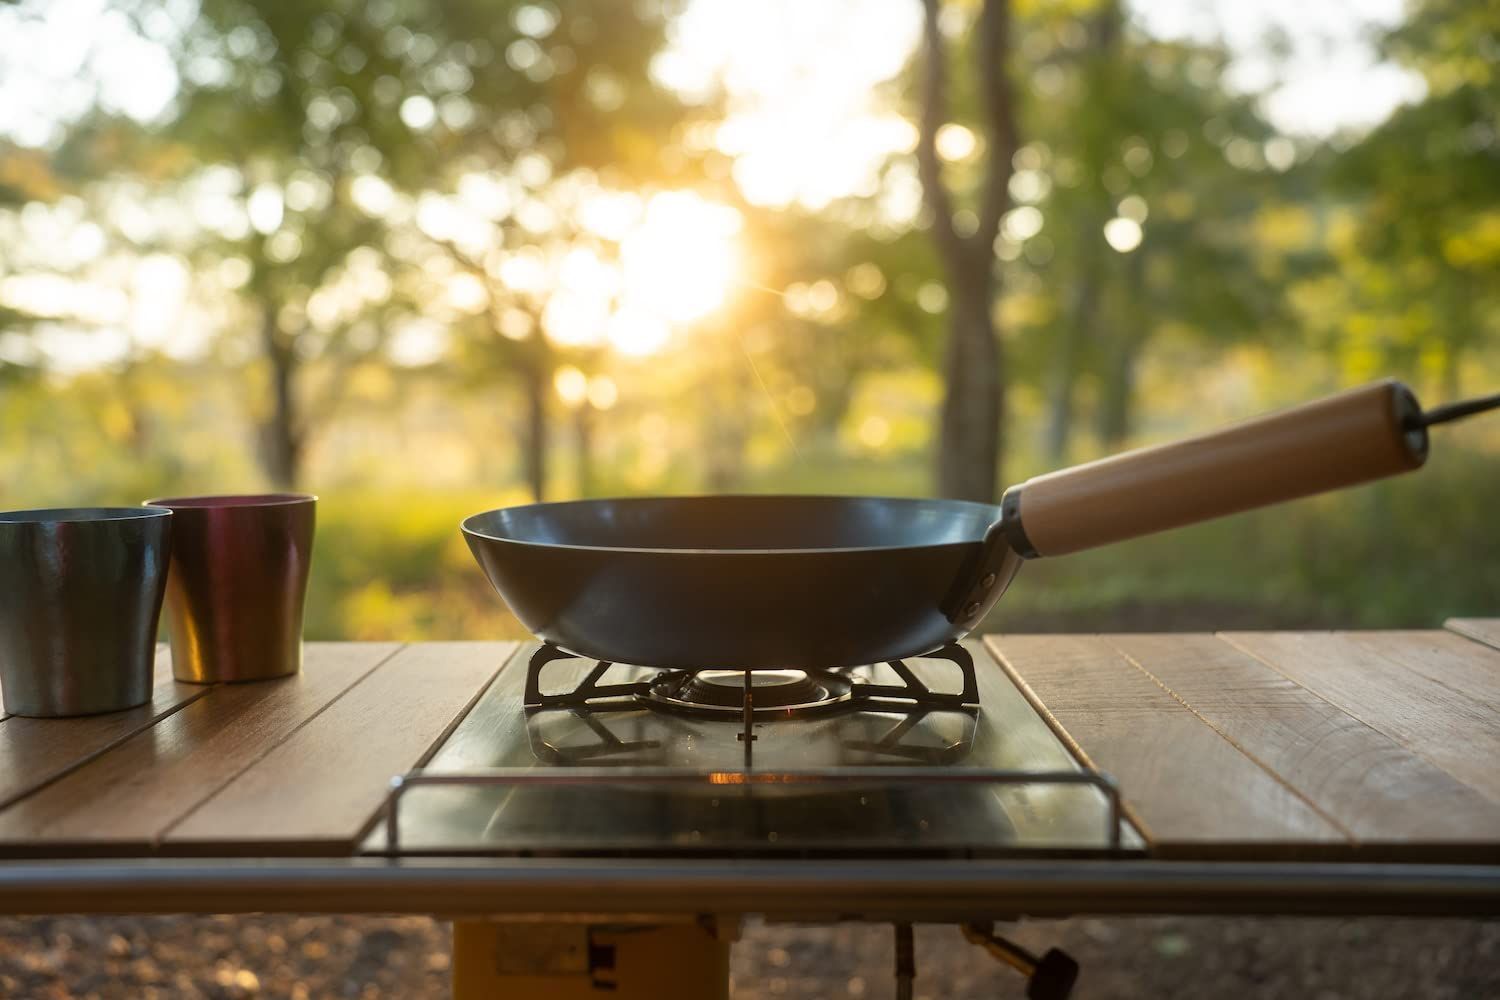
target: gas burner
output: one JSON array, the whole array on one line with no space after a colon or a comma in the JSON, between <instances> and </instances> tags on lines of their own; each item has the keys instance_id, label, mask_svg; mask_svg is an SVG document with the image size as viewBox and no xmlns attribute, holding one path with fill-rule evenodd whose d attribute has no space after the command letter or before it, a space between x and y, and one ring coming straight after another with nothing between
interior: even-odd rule
<instances>
[{"instance_id":1,"label":"gas burner","mask_svg":"<svg viewBox=\"0 0 1500 1000\"><path fill-rule=\"evenodd\" d=\"M543 692L540 675L549 664L561 660L589 660L545 642L530 656L525 683L524 704L527 709L587 706L595 710L627 709L639 704L719 718L780 714L805 715L839 708L896 711L911 707L955 709L979 705L978 686L971 655L958 643L922 655L921 659L946 661L958 669L959 691L934 691L901 659L885 663L900 683L879 683L872 680L874 668L792 668L750 671L716 668L666 670L643 676L641 667L629 668L631 681L601 683L615 663L597 660L571 690Z\"/></svg>"},{"instance_id":2,"label":"gas burner","mask_svg":"<svg viewBox=\"0 0 1500 1000\"><path fill-rule=\"evenodd\" d=\"M813 713L848 702L854 685L850 679L832 671L790 669L751 671L747 671L712 669L699 671L671 670L657 675L650 683L647 693L637 696L648 703L676 711L713 717L742 717L749 701L751 714L757 717L770 714L787 717Z\"/></svg>"}]
</instances>

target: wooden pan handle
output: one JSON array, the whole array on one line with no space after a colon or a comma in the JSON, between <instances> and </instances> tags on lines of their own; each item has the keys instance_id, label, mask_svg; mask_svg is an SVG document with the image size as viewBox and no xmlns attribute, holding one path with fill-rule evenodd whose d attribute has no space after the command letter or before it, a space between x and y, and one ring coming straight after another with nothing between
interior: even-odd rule
<instances>
[{"instance_id":1,"label":"wooden pan handle","mask_svg":"<svg viewBox=\"0 0 1500 1000\"><path fill-rule=\"evenodd\" d=\"M1022 555L1061 555L1419 468L1427 456L1427 432L1410 421L1422 414L1413 395L1401 382L1386 380L1194 438L1143 449L1034 478L1006 492L1002 522L1011 543Z\"/></svg>"}]
</instances>

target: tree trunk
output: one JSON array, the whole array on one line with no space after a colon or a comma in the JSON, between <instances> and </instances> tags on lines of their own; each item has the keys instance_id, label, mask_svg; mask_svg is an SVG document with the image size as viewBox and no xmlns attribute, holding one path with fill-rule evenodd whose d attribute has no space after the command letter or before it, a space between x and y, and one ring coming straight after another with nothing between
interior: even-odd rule
<instances>
[{"instance_id":1,"label":"tree trunk","mask_svg":"<svg viewBox=\"0 0 1500 1000\"><path fill-rule=\"evenodd\" d=\"M522 447L523 473L533 499L538 502L545 500L548 448L548 394L550 387L547 366L539 356L527 359L520 367L525 409L525 420Z\"/></svg>"},{"instance_id":2,"label":"tree trunk","mask_svg":"<svg viewBox=\"0 0 1500 1000\"><path fill-rule=\"evenodd\" d=\"M1096 337L1095 323L1102 280L1100 273L1103 261L1095 243L1086 243L1082 249L1081 268L1070 312L1059 332L1054 349L1048 404L1048 418L1045 444L1047 457L1056 465L1066 465L1072 433L1074 412L1074 395L1078 374L1079 356L1084 344ZM1104 222L1093 215L1085 215L1086 220L1077 231L1096 235Z\"/></svg>"},{"instance_id":3,"label":"tree trunk","mask_svg":"<svg viewBox=\"0 0 1500 1000\"><path fill-rule=\"evenodd\" d=\"M949 336L945 361L945 395L942 403L937 477L940 496L993 503L1000 471L1002 446L1000 420L1003 411L1002 348L990 314L995 285L986 267L971 267L961 280L950 281L952 296Z\"/></svg>"},{"instance_id":4,"label":"tree trunk","mask_svg":"<svg viewBox=\"0 0 1500 1000\"><path fill-rule=\"evenodd\" d=\"M711 406L708 424L709 439L706 460L705 486L709 493L731 492L741 488L744 475L744 461L749 432L747 419L749 391L748 380L741 364L734 363L725 368L725 381L717 390L719 405Z\"/></svg>"},{"instance_id":5,"label":"tree trunk","mask_svg":"<svg viewBox=\"0 0 1500 1000\"><path fill-rule=\"evenodd\" d=\"M916 163L926 206L931 215L933 237L944 266L951 301L950 330L944 362L945 391L938 428L937 489L940 496L993 503L1001 465L1004 378L1002 348L991 313L998 292L993 246L1002 218L1011 205L1008 187L1019 142L1014 99L1007 73L1010 44L1010 6L1008 0L986 0L981 8L974 56L989 147L979 198L979 225L964 236L955 224L954 201L943 179L943 167L936 148L936 135L947 118L946 80L947 64L938 0L923 0L924 52Z\"/></svg>"},{"instance_id":6,"label":"tree trunk","mask_svg":"<svg viewBox=\"0 0 1500 1000\"><path fill-rule=\"evenodd\" d=\"M1106 450L1119 450L1131 435L1138 361L1151 332L1149 324L1153 309L1151 289L1146 280L1149 252L1144 246L1128 256L1126 288L1134 290L1133 297L1126 299L1125 308L1114 311L1118 319L1112 344L1107 345L1103 391L1097 416L1098 438Z\"/></svg>"},{"instance_id":7,"label":"tree trunk","mask_svg":"<svg viewBox=\"0 0 1500 1000\"><path fill-rule=\"evenodd\" d=\"M1104 381L1097 422L1098 434L1101 443L1107 451L1118 451L1124 446L1132 431L1134 391L1140 350L1145 338L1137 333L1125 333L1119 339L1104 373Z\"/></svg>"},{"instance_id":8,"label":"tree trunk","mask_svg":"<svg viewBox=\"0 0 1500 1000\"><path fill-rule=\"evenodd\" d=\"M1055 348L1048 394L1044 454L1054 466L1066 465L1072 431L1073 405L1073 393L1076 380L1076 350L1073 344L1078 333L1069 323L1060 330Z\"/></svg>"},{"instance_id":9,"label":"tree trunk","mask_svg":"<svg viewBox=\"0 0 1500 1000\"><path fill-rule=\"evenodd\" d=\"M271 411L261 430L263 467L274 488L284 490L295 489L301 479L304 439L296 404L294 380L296 361L289 339L278 329L275 310L269 304L263 308L262 329L262 343L270 370Z\"/></svg>"},{"instance_id":10,"label":"tree trunk","mask_svg":"<svg viewBox=\"0 0 1500 1000\"><path fill-rule=\"evenodd\" d=\"M1101 229L1113 213L1112 198L1099 179L1119 152L1111 134L1109 141L1102 141L1098 132L1084 132L1082 156L1089 189L1071 225L1080 242L1078 250L1079 269L1070 306L1056 342L1049 388L1046 454L1055 465L1066 465L1074 418L1074 400L1080 349L1093 338L1104 263ZM1081 55L1088 91L1105 101L1121 92L1117 50L1124 19L1119 0L1105 0L1085 22L1088 44Z\"/></svg>"},{"instance_id":11,"label":"tree trunk","mask_svg":"<svg viewBox=\"0 0 1500 1000\"><path fill-rule=\"evenodd\" d=\"M592 454L593 422L592 408L585 399L579 405L574 413L577 494L582 498L588 498L594 491Z\"/></svg>"},{"instance_id":12,"label":"tree trunk","mask_svg":"<svg viewBox=\"0 0 1500 1000\"><path fill-rule=\"evenodd\" d=\"M131 454L138 463L148 460L151 443L150 422L150 412L136 383L140 363L135 359L130 359L117 380L129 423L125 437Z\"/></svg>"}]
</instances>

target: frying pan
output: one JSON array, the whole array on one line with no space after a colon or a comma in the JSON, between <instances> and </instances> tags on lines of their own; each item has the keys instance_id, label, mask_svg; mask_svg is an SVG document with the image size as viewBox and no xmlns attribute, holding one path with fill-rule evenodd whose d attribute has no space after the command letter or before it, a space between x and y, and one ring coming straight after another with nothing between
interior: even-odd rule
<instances>
[{"instance_id":1,"label":"frying pan","mask_svg":"<svg viewBox=\"0 0 1500 1000\"><path fill-rule=\"evenodd\" d=\"M826 496L723 496L614 499L532 504L487 511L465 519L461 531L488 578L525 627L543 639L588 658L665 668L716 667L747 670L808 666L850 666L920 655L964 636L984 617L1028 558L1057 556L1415 469L1428 455L1428 425L1500 405L1500 396L1423 412L1409 389L1388 379L1198 437L1132 452L1037 477L1006 490L999 506L960 501Z\"/></svg>"}]
</instances>

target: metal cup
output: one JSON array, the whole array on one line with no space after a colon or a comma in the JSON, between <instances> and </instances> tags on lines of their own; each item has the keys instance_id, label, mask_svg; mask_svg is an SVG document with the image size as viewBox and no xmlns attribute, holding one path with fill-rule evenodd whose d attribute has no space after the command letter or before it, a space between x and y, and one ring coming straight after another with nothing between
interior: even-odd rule
<instances>
[{"instance_id":1,"label":"metal cup","mask_svg":"<svg viewBox=\"0 0 1500 1000\"><path fill-rule=\"evenodd\" d=\"M146 502L173 511L173 549L167 588L168 627L175 678L192 683L251 681L286 676L300 671L303 610L310 564L316 498L302 493L164 498Z\"/></svg>"},{"instance_id":2,"label":"metal cup","mask_svg":"<svg viewBox=\"0 0 1500 1000\"><path fill-rule=\"evenodd\" d=\"M69 508L0 512L0 682L6 712L19 716L60 717L119 711L143 704L151 698L157 627L165 587L173 517L169 510L147 508Z\"/></svg>"}]
</instances>

